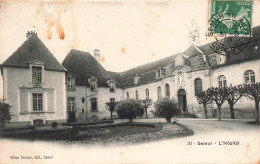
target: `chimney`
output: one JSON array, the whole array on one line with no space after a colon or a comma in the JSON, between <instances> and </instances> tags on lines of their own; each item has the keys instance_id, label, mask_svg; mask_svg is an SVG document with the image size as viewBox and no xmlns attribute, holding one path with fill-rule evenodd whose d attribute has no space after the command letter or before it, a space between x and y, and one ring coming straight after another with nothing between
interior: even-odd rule
<instances>
[{"instance_id":1,"label":"chimney","mask_svg":"<svg viewBox=\"0 0 260 164\"><path fill-rule=\"evenodd\" d=\"M100 61L100 51L97 49L95 49L94 52L94 57L99 63Z\"/></svg>"},{"instance_id":2,"label":"chimney","mask_svg":"<svg viewBox=\"0 0 260 164\"><path fill-rule=\"evenodd\" d=\"M28 31L27 32L26 36L27 38L27 39L33 35L37 35L38 34L34 32L36 31L30 31L32 32Z\"/></svg>"}]
</instances>

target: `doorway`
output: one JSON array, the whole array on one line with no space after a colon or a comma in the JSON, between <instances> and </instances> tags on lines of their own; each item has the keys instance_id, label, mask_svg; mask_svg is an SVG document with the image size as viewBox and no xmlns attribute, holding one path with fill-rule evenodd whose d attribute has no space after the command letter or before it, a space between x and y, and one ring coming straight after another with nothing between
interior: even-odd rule
<instances>
[{"instance_id":1,"label":"doorway","mask_svg":"<svg viewBox=\"0 0 260 164\"><path fill-rule=\"evenodd\" d=\"M184 89L180 89L178 92L178 104L179 108L182 112L186 112L187 110L186 94L186 92Z\"/></svg>"}]
</instances>

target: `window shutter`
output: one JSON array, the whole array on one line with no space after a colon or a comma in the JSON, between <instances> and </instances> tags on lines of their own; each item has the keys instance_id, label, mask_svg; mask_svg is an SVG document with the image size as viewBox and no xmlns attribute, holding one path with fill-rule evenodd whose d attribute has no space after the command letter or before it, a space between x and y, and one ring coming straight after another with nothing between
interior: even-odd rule
<instances>
[{"instance_id":1,"label":"window shutter","mask_svg":"<svg viewBox=\"0 0 260 164\"><path fill-rule=\"evenodd\" d=\"M28 99L27 101L28 97L28 92L24 91L25 90L20 90L20 113L27 113L28 111Z\"/></svg>"},{"instance_id":2,"label":"window shutter","mask_svg":"<svg viewBox=\"0 0 260 164\"><path fill-rule=\"evenodd\" d=\"M47 94L46 92L47 96L47 101L48 105L47 103L48 108L47 111L50 112L54 112L54 104L55 106L54 101L54 92L52 89L50 92L49 90Z\"/></svg>"}]
</instances>

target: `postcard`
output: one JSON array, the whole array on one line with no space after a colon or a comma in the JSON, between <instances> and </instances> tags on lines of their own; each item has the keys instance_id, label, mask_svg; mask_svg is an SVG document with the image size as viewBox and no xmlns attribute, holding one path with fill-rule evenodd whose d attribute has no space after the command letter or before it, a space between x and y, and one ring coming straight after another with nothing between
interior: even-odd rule
<instances>
[{"instance_id":1,"label":"postcard","mask_svg":"<svg viewBox=\"0 0 260 164\"><path fill-rule=\"evenodd\" d=\"M93 164L114 163L145 164L158 163L162 164L181 163L260 163L260 125L259 121L260 83L260 0L254 0L131 0L99 1L77 0L0 0L0 68L1 72L0 91L0 163L34 163L38 164L61 163L86 163Z\"/></svg>"}]
</instances>

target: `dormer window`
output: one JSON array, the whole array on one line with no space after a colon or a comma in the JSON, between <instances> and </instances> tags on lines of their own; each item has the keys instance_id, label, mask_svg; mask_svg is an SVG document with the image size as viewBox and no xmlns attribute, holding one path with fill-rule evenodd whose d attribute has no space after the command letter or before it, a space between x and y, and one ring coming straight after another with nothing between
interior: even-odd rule
<instances>
[{"instance_id":1,"label":"dormer window","mask_svg":"<svg viewBox=\"0 0 260 164\"><path fill-rule=\"evenodd\" d=\"M136 75L134 78L134 84L136 84L140 83L140 75Z\"/></svg>"},{"instance_id":2,"label":"dormer window","mask_svg":"<svg viewBox=\"0 0 260 164\"><path fill-rule=\"evenodd\" d=\"M158 69L156 72L156 77L157 79L161 78L161 69Z\"/></svg>"},{"instance_id":3,"label":"dormer window","mask_svg":"<svg viewBox=\"0 0 260 164\"><path fill-rule=\"evenodd\" d=\"M71 77L68 77L66 78L67 90L75 90L75 78Z\"/></svg>"},{"instance_id":4,"label":"dormer window","mask_svg":"<svg viewBox=\"0 0 260 164\"><path fill-rule=\"evenodd\" d=\"M114 80L110 80L109 79L108 84L110 88L110 92L114 92L115 90L115 81Z\"/></svg>"},{"instance_id":5,"label":"dormer window","mask_svg":"<svg viewBox=\"0 0 260 164\"><path fill-rule=\"evenodd\" d=\"M90 86L90 88L92 92L96 92L97 90L97 80L93 75L92 77L88 79L88 82Z\"/></svg>"},{"instance_id":6,"label":"dormer window","mask_svg":"<svg viewBox=\"0 0 260 164\"><path fill-rule=\"evenodd\" d=\"M163 68L161 70L161 77L165 76L166 70L167 69Z\"/></svg>"},{"instance_id":7,"label":"dormer window","mask_svg":"<svg viewBox=\"0 0 260 164\"><path fill-rule=\"evenodd\" d=\"M215 54L217 55L217 64L224 64L226 60L226 53L224 52L219 53Z\"/></svg>"},{"instance_id":8,"label":"dormer window","mask_svg":"<svg viewBox=\"0 0 260 164\"><path fill-rule=\"evenodd\" d=\"M41 84L42 82L42 67L38 66L32 66L32 83L35 84Z\"/></svg>"}]
</instances>

